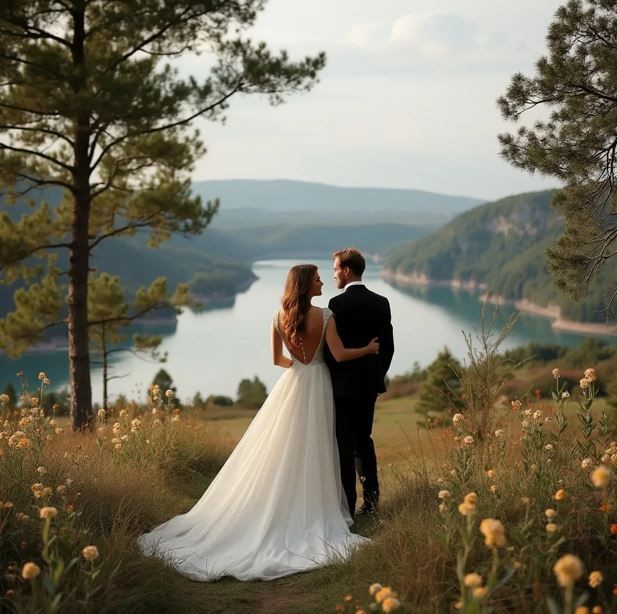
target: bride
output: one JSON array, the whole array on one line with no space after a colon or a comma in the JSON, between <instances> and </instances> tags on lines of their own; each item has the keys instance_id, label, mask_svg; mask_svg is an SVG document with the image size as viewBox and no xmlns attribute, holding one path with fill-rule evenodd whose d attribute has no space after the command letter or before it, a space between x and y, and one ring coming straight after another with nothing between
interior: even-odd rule
<instances>
[{"instance_id":1,"label":"bride","mask_svg":"<svg viewBox=\"0 0 617 614\"><path fill-rule=\"evenodd\" d=\"M351 360L380 350L376 338L362 348L344 348L338 335L332 311L310 305L312 297L321 295L322 283L315 265L296 265L287 274L281 310L274 316L272 327L273 363L286 369L224 466L201 498L189 512L175 517L138 538L138 544L143 553L162 556L181 573L194 580L211 581L224 576L232 576L240 580L270 580L328 564L348 557L354 548L369 540L349 531L352 521L341 484L334 426L334 405L330 375L323 358L324 339L337 362ZM284 356L283 343L292 357Z\"/></svg>"}]
</instances>

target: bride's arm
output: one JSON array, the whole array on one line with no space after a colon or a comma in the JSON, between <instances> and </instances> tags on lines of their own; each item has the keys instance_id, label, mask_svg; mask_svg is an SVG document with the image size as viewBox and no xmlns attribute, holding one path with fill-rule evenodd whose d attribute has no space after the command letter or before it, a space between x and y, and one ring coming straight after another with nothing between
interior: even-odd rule
<instances>
[{"instance_id":1,"label":"bride's arm","mask_svg":"<svg viewBox=\"0 0 617 614\"><path fill-rule=\"evenodd\" d=\"M377 354L379 350L379 343L376 338L370 341L368 345L360 348L345 348L338 334L336 326L335 318L331 317L326 326L326 340L329 349L337 362L342 362L352 360L370 354Z\"/></svg>"},{"instance_id":2,"label":"bride's arm","mask_svg":"<svg viewBox=\"0 0 617 614\"><path fill-rule=\"evenodd\" d=\"M276 328L272 324L271 331L271 343L273 360L273 364L285 368L291 367L293 363L292 360L283 354L283 346L282 339Z\"/></svg>"}]
</instances>

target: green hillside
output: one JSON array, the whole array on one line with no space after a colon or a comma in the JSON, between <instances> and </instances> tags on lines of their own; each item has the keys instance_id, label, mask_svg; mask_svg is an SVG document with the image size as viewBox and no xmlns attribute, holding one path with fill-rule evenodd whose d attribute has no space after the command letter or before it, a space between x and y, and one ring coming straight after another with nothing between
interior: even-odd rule
<instances>
[{"instance_id":1,"label":"green hillside","mask_svg":"<svg viewBox=\"0 0 617 614\"><path fill-rule=\"evenodd\" d=\"M434 281L461 280L487 284L489 292L511 299L527 299L544 306L551 304L560 306L563 317L579 321L600 322L604 319L601 312L607 301L605 291L611 287L610 276L614 276L615 266L607 266L583 300L576 302L560 293L553 284L547 268L546 250L560 234L564 224L550 206L552 190L517 195L477 207L458 216L445 226L428 236L396 248L387 259L387 269L405 274L423 274Z\"/></svg>"}]
</instances>

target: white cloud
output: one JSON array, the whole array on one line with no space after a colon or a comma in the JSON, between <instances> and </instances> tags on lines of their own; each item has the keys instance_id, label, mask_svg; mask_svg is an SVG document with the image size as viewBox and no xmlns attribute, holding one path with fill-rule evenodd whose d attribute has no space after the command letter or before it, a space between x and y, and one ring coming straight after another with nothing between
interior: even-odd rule
<instances>
[{"instance_id":1,"label":"white cloud","mask_svg":"<svg viewBox=\"0 0 617 614\"><path fill-rule=\"evenodd\" d=\"M371 47L383 43L385 27L382 23L373 22L371 23L356 24L350 29L345 38L345 42L346 44L358 47Z\"/></svg>"}]
</instances>

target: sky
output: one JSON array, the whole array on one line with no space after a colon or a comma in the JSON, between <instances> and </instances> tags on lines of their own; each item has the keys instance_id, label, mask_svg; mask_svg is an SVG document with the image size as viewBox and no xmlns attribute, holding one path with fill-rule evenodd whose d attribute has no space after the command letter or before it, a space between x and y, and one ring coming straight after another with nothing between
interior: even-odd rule
<instances>
[{"instance_id":1,"label":"sky","mask_svg":"<svg viewBox=\"0 0 617 614\"><path fill-rule=\"evenodd\" d=\"M225 124L197 122L209 152L199 161L192 177L197 180L234 178L291 179L322 182L335 185L410 188L475 197L490 200L517 193L557 186L556 180L516 170L499 156L498 133L517 127L502 120L495 100L504 93L514 72L532 75L535 62L546 52L545 35L556 9L566 0L381 0L269 0L249 36L266 41L272 49L286 49L293 59L324 50L329 58L318 83L311 92L291 95L283 106L271 107L263 96L248 96L232 99ZM185 70L198 76L202 62L187 58Z\"/></svg>"}]
</instances>

